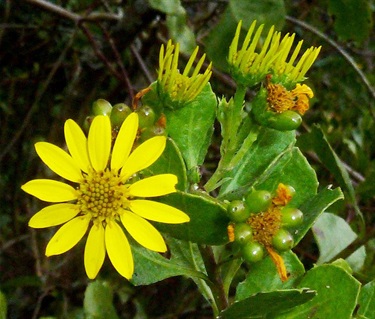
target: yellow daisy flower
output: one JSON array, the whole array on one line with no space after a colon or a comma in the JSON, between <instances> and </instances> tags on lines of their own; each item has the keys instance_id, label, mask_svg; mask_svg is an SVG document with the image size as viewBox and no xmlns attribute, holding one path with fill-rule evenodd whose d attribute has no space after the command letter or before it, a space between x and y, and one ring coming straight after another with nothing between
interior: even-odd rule
<instances>
[{"instance_id":1,"label":"yellow daisy flower","mask_svg":"<svg viewBox=\"0 0 375 319\"><path fill-rule=\"evenodd\" d=\"M291 35L287 34L281 39L281 33L274 30L274 26L271 27L263 43L260 40L264 25L260 25L255 32L256 20L252 23L243 42L241 49L238 49L242 20L238 24L235 35L229 49L228 61L232 68L233 77L240 83L247 86L251 86L256 84L263 80L268 73L272 73L276 82L280 82L286 85L293 85L304 80L305 75L316 59L322 47L309 47L303 54L297 63L295 63L302 47L303 40L299 42L291 55L290 55L295 37L295 33Z\"/></svg>"},{"instance_id":2,"label":"yellow daisy flower","mask_svg":"<svg viewBox=\"0 0 375 319\"><path fill-rule=\"evenodd\" d=\"M66 143L70 154L52 144L44 142L36 143L35 148L42 161L53 171L70 182L78 184L75 188L67 183L46 179L31 180L22 186L23 190L41 200L57 204L45 207L31 218L29 226L35 228L44 228L64 224L51 239L46 248L46 256L61 254L69 250L78 243L90 227L84 254L84 263L87 275L91 279L96 277L104 261L106 253L114 267L123 277L130 279L134 271L134 264L130 246L122 227L141 245L153 251L164 252L168 249L161 235L147 220L173 224L188 222L189 218L185 213L171 206L150 200L144 198L166 195L176 191L177 177L172 174L160 174L130 183L130 178L136 173L148 167L156 161L165 149L166 137L162 136L153 137L132 150L138 127L138 114L132 113L124 121L112 146L112 130L109 116L98 116L93 119L87 138L79 126L71 119L66 121L64 129Z\"/></svg>"}]
</instances>

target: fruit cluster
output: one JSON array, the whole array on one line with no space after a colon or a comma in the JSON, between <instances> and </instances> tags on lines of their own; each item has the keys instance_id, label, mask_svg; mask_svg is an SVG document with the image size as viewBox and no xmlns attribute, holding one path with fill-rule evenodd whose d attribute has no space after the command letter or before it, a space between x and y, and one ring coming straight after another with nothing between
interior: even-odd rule
<instances>
[{"instance_id":1,"label":"fruit cluster","mask_svg":"<svg viewBox=\"0 0 375 319\"><path fill-rule=\"evenodd\" d=\"M249 262L256 262L261 260L265 255L265 250L269 251L272 248L280 252L290 250L294 245L294 240L292 234L286 229L297 226L303 221L303 213L297 208L286 206L290 201L295 193L294 187L280 183L274 196L268 191L264 190L253 190L242 200L235 200L229 203L227 207L227 214L231 221L228 227L228 234L229 240L235 242L240 248L242 257Z\"/></svg>"},{"instance_id":2,"label":"fruit cluster","mask_svg":"<svg viewBox=\"0 0 375 319\"><path fill-rule=\"evenodd\" d=\"M164 117L157 119L154 111L151 107L146 105L142 105L135 110L138 115L139 123L139 133L138 138L140 143L154 136L166 135L165 128L165 122ZM92 116L89 116L86 120L87 124L91 123L93 117L99 115L106 115L110 117L111 122L114 132L117 133L122 124L129 114L133 112L131 108L127 105L123 103L119 103L112 106L109 102L103 99L98 99L93 103L92 108Z\"/></svg>"}]
</instances>

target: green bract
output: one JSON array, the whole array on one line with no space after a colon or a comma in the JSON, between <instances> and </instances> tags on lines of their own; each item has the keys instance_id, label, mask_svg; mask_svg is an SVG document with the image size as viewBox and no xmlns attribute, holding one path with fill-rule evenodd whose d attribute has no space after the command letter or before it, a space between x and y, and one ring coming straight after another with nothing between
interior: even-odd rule
<instances>
[{"instance_id":1,"label":"green bract","mask_svg":"<svg viewBox=\"0 0 375 319\"><path fill-rule=\"evenodd\" d=\"M111 104L107 101L103 99L99 99L95 101L92 106L92 114L96 116L97 115L110 115L112 108Z\"/></svg>"},{"instance_id":2,"label":"green bract","mask_svg":"<svg viewBox=\"0 0 375 319\"><path fill-rule=\"evenodd\" d=\"M241 250L243 258L248 262L253 263L257 262L263 259L264 255L264 249L262 245L257 242L253 241L250 241L243 246Z\"/></svg>"},{"instance_id":3,"label":"green bract","mask_svg":"<svg viewBox=\"0 0 375 319\"><path fill-rule=\"evenodd\" d=\"M253 231L250 225L245 223L237 223L236 225L235 223L234 234L235 241L242 245L244 245L249 242L252 238Z\"/></svg>"},{"instance_id":4,"label":"green bract","mask_svg":"<svg viewBox=\"0 0 375 319\"><path fill-rule=\"evenodd\" d=\"M123 103L118 103L113 106L110 114L110 118L111 122L114 127L120 127L123 122L126 118L132 111L130 108L130 107Z\"/></svg>"},{"instance_id":5,"label":"green bract","mask_svg":"<svg viewBox=\"0 0 375 319\"><path fill-rule=\"evenodd\" d=\"M282 131L288 131L297 129L301 124L302 122L302 117L296 112L289 110L288 110L281 113L277 113L269 117L268 120L267 125L271 128L273 128Z\"/></svg>"},{"instance_id":6,"label":"green bract","mask_svg":"<svg viewBox=\"0 0 375 319\"><path fill-rule=\"evenodd\" d=\"M281 211L281 221L284 227L293 227L297 226L301 224L303 220L303 214L299 209L291 207L284 207Z\"/></svg>"},{"instance_id":7,"label":"green bract","mask_svg":"<svg viewBox=\"0 0 375 319\"><path fill-rule=\"evenodd\" d=\"M145 128L150 127L154 124L155 120L155 113L153 109L149 106L145 105L142 105L137 111L139 118L139 127L141 128Z\"/></svg>"},{"instance_id":8,"label":"green bract","mask_svg":"<svg viewBox=\"0 0 375 319\"><path fill-rule=\"evenodd\" d=\"M294 243L294 240L291 234L286 230L282 228L278 230L278 232L273 236L272 240L272 244L274 248L280 251L285 251L289 250L293 247Z\"/></svg>"},{"instance_id":9,"label":"green bract","mask_svg":"<svg viewBox=\"0 0 375 319\"><path fill-rule=\"evenodd\" d=\"M230 203L229 204L227 208L227 214L230 220L234 221L235 222L244 222L250 215L250 211L245 203L241 200L235 200Z\"/></svg>"},{"instance_id":10,"label":"green bract","mask_svg":"<svg viewBox=\"0 0 375 319\"><path fill-rule=\"evenodd\" d=\"M256 191L252 191L246 198L246 204L248 208L248 210L252 213L258 213L264 211L266 211L270 205L272 200L272 196L271 193L265 190L258 190Z\"/></svg>"}]
</instances>

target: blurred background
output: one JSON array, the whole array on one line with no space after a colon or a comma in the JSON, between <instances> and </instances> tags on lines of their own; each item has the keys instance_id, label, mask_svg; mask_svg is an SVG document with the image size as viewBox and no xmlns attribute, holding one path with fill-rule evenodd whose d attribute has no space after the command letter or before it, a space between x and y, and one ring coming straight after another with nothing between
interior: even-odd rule
<instances>
[{"instance_id":1,"label":"blurred background","mask_svg":"<svg viewBox=\"0 0 375 319\"><path fill-rule=\"evenodd\" d=\"M266 24L266 29L273 25L283 33L296 33L296 40L304 39L304 48L322 45L322 50L314 66L309 70L307 84L314 89L315 96L298 132L298 145L316 171L322 187L327 185L340 186L347 197L330 210L345 219L355 232L363 231L360 240L347 250L342 257L347 257L361 245L366 243L367 255L364 265L355 276L364 282L375 276L375 225L375 148L374 144L375 128L375 35L373 23L375 4L373 0L252 0L181 1L175 0L27 0L0 0L0 199L0 290L4 293L8 306L8 318L84 318L84 310L88 303L86 287L89 281L84 273L82 246L60 256L45 258L44 247L56 229L38 231L27 227L28 219L44 205L22 192L20 186L30 179L53 176L36 155L33 144L44 139L63 147L63 122L70 117L82 125L94 101L102 97L114 104L122 102L130 104L134 95L156 79L160 46L170 38L181 44L180 69L196 45L200 46L199 54L207 53L208 60L213 62L214 71L210 82L216 95L229 97L235 92L235 84L227 73L226 56L238 21L242 19L245 31L254 19ZM108 291L113 294L113 304L119 318L211 318L210 309L190 279L176 277L145 287L135 287L119 277L106 262L100 276L108 283ZM313 234L309 233L295 250L306 267L311 267L319 256ZM328 154L314 143L311 132L317 122L331 148ZM202 173L214 166L219 154L214 142L206 167L202 167ZM365 221L365 228L360 227L361 215ZM216 138L221 137L217 129Z\"/></svg>"}]
</instances>

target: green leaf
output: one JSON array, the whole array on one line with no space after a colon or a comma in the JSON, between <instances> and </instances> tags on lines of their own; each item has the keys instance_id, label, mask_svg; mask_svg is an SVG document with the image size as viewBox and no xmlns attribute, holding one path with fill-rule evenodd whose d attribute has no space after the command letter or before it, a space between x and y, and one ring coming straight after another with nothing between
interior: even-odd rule
<instances>
[{"instance_id":1,"label":"green leaf","mask_svg":"<svg viewBox=\"0 0 375 319\"><path fill-rule=\"evenodd\" d=\"M152 8L165 13L169 15L180 15L185 13L185 11L181 4L180 0L148 0L149 3Z\"/></svg>"},{"instance_id":2,"label":"green leaf","mask_svg":"<svg viewBox=\"0 0 375 319\"><path fill-rule=\"evenodd\" d=\"M315 239L319 248L320 254L319 258L317 262L318 265L329 261L352 243L358 236L351 228L346 221L342 218L333 214L327 213L323 213L316 221L312 228ZM360 270L364 264L366 255L364 246L362 246L353 254L347 260L354 271ZM354 261L353 259L354 254L357 254L357 258ZM353 260L355 263L353 264L349 261ZM358 259L361 255L362 259Z\"/></svg>"},{"instance_id":3,"label":"green leaf","mask_svg":"<svg viewBox=\"0 0 375 319\"><path fill-rule=\"evenodd\" d=\"M339 188L333 189L333 190L326 188L321 191L316 195L312 197L298 208L303 212L304 216L303 223L297 227L289 229L293 235L296 244L304 237L307 232L312 226L317 218L331 205L336 201L344 198L342 193Z\"/></svg>"},{"instance_id":4,"label":"green leaf","mask_svg":"<svg viewBox=\"0 0 375 319\"><path fill-rule=\"evenodd\" d=\"M178 178L178 183L175 188L184 192L187 188L187 177L185 164L183 160L182 155L177 146L175 142L169 138L167 141L166 147L163 153L156 162L142 172L146 175L150 175L150 176L159 174L168 173L175 174Z\"/></svg>"},{"instance_id":5,"label":"green leaf","mask_svg":"<svg viewBox=\"0 0 375 319\"><path fill-rule=\"evenodd\" d=\"M356 202L355 192L348 173L342 163L340 159L332 148L327 139L324 133L318 125L314 125L311 131L303 136L303 138L299 138L298 144L303 150L312 149L318 156L321 161L329 170L334 176L337 181L346 194L346 197L356 210L357 214L359 214L362 218L362 214L360 211Z\"/></svg>"},{"instance_id":6,"label":"green leaf","mask_svg":"<svg viewBox=\"0 0 375 319\"><path fill-rule=\"evenodd\" d=\"M336 32L342 40L353 40L359 42L366 40L369 36L372 29L372 12L369 0L329 0L328 7L329 13L334 17L334 28Z\"/></svg>"},{"instance_id":7,"label":"green leaf","mask_svg":"<svg viewBox=\"0 0 375 319\"><path fill-rule=\"evenodd\" d=\"M5 295L0 291L0 319L6 319L7 317L7 303Z\"/></svg>"},{"instance_id":8,"label":"green leaf","mask_svg":"<svg viewBox=\"0 0 375 319\"><path fill-rule=\"evenodd\" d=\"M90 282L85 292L84 300L84 304L85 318L90 319L100 319L104 318L111 319L118 319L115 309L112 302L113 296L112 290L107 282L96 280L97 281Z\"/></svg>"},{"instance_id":9,"label":"green leaf","mask_svg":"<svg viewBox=\"0 0 375 319\"><path fill-rule=\"evenodd\" d=\"M289 309L307 302L315 297L315 292L309 289L291 289L287 290L281 290L263 293L258 293L246 299L234 303L220 314L219 318L228 319L240 319L263 318L275 318L274 316Z\"/></svg>"},{"instance_id":10,"label":"green leaf","mask_svg":"<svg viewBox=\"0 0 375 319\"><path fill-rule=\"evenodd\" d=\"M305 276L298 285L300 287L307 287L317 292L316 297L304 304L297 306L286 313L272 317L279 319L291 319L322 318L327 319L350 318L356 305L360 287L360 283L343 269L333 265L322 265L314 268L307 272Z\"/></svg>"},{"instance_id":11,"label":"green leaf","mask_svg":"<svg viewBox=\"0 0 375 319\"><path fill-rule=\"evenodd\" d=\"M367 318L374 318L375 310L375 281L371 281L364 286L362 288L359 297L358 302L359 306L358 313L357 311L358 318L361 318L360 315Z\"/></svg>"},{"instance_id":12,"label":"green leaf","mask_svg":"<svg viewBox=\"0 0 375 319\"><path fill-rule=\"evenodd\" d=\"M169 259L156 252L147 249L132 241L132 249L135 266L135 270L131 282L135 285L146 285L154 283L173 276L183 275L197 279L206 277L202 259L197 245L190 242L180 241L171 238L167 241L171 256L171 258Z\"/></svg>"},{"instance_id":13,"label":"green leaf","mask_svg":"<svg viewBox=\"0 0 375 319\"><path fill-rule=\"evenodd\" d=\"M227 233L227 227L229 220L226 215L226 210L222 205L222 204L209 197L205 193L193 194L178 192L160 198L159 200L164 203L177 208L183 211L190 216L190 222L182 224L173 225L157 223L156 227L162 231L167 233L176 238L209 245L221 245L228 242Z\"/></svg>"},{"instance_id":14,"label":"green leaf","mask_svg":"<svg viewBox=\"0 0 375 319\"><path fill-rule=\"evenodd\" d=\"M266 180L269 174L269 173L280 159L284 162L283 156L290 153L295 140L295 136L294 132L282 132L266 128L261 128L257 139L237 163L235 167L229 167L225 178L228 180L222 184L220 191L220 198L229 200L239 198L248 192L249 188L256 185L261 179ZM274 189L269 190L273 191Z\"/></svg>"},{"instance_id":15,"label":"green leaf","mask_svg":"<svg viewBox=\"0 0 375 319\"><path fill-rule=\"evenodd\" d=\"M304 267L296 255L293 252L289 251L281 254L285 264L287 271L289 275L289 279L283 283L279 276L275 266L270 257L268 257L257 263L251 264L250 270L247 275L246 279L237 286L236 297L236 301L238 301L247 298L252 295L261 292L268 292L276 290L292 288L298 278L305 273Z\"/></svg>"},{"instance_id":16,"label":"green leaf","mask_svg":"<svg viewBox=\"0 0 375 319\"><path fill-rule=\"evenodd\" d=\"M177 144L185 160L188 170L202 164L210 144L213 131L213 125L215 117L216 105L216 97L211 88L210 84L207 84L199 95L195 99L179 109L173 110L166 109L165 114L167 118L167 130L169 135Z\"/></svg>"},{"instance_id":17,"label":"green leaf","mask_svg":"<svg viewBox=\"0 0 375 319\"><path fill-rule=\"evenodd\" d=\"M283 0L267 0L259 1L237 0L230 0L229 5L234 16L237 21L242 20L244 28L249 28L250 24L255 20L257 20L259 24L265 24L265 30L269 29L274 24L277 30L281 30L284 24L285 20L286 12L285 6Z\"/></svg>"}]
</instances>

